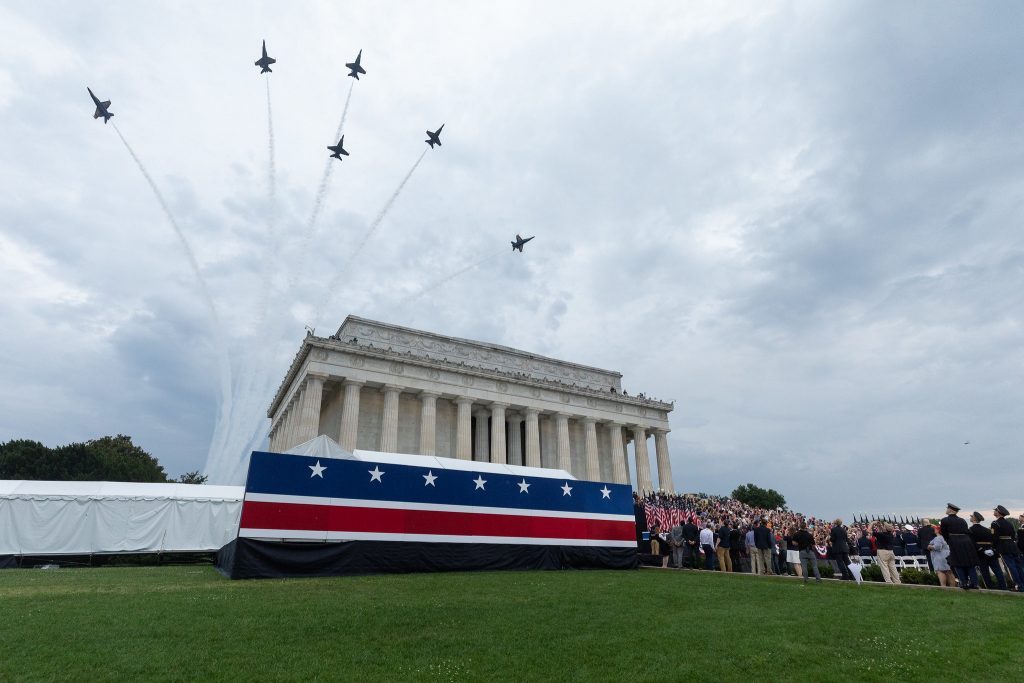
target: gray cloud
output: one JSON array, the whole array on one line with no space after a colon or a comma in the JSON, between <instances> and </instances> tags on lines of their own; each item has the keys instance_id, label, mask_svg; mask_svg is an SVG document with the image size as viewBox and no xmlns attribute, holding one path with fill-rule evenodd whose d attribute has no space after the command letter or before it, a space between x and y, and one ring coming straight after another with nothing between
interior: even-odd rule
<instances>
[{"instance_id":1,"label":"gray cloud","mask_svg":"<svg viewBox=\"0 0 1024 683\"><path fill-rule=\"evenodd\" d=\"M8 294L0 300L0 438L31 436L53 443L118 431L132 433L174 473L200 466L218 414L216 341L196 286L171 231L113 131L92 120L85 84L112 101L116 122L148 166L192 243L228 331L241 421L260 415L308 324L333 331L347 312L499 343L623 371L627 389L677 401L670 441L679 486L722 493L747 480L779 488L800 510L827 515L866 510L926 513L953 497L966 505L1024 505L1013 482L988 475L1012 464L1021 444L1022 292L1024 240L1019 233L1021 84L1016 7L856 5L649 5L624 14L613 4L398 5L277 7L271 4L77 6L42 3L0 12L0 123L6 135L0 162L0 283ZM350 158L335 168L318 232L307 253L297 251L348 84L339 66L362 47L369 75L355 86L346 128ZM422 130L446 122L444 146L428 154L318 320L313 314L360 236L422 149ZM264 37L279 62L271 79L278 168L275 240L267 234L265 91L250 54ZM403 298L493 253L498 255L406 306ZM515 231L539 235L522 256L500 252ZM261 315L268 248L271 255L269 317Z\"/></svg>"}]
</instances>

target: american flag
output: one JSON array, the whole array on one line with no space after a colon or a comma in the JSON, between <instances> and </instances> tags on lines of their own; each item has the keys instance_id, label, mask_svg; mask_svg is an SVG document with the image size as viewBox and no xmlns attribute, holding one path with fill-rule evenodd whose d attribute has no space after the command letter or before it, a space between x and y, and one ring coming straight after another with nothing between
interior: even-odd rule
<instances>
[{"instance_id":1,"label":"american flag","mask_svg":"<svg viewBox=\"0 0 1024 683\"><path fill-rule=\"evenodd\" d=\"M636 541L631 489L628 485L575 480L561 471L422 456L359 452L357 460L256 452L252 453L239 529L240 538L317 541L364 540L549 545L635 548Z\"/></svg>"}]
</instances>

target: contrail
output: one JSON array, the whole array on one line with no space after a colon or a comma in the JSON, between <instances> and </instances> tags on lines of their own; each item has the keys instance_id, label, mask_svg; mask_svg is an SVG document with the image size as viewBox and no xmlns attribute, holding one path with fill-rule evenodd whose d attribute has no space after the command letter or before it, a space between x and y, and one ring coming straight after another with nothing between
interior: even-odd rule
<instances>
[{"instance_id":1,"label":"contrail","mask_svg":"<svg viewBox=\"0 0 1024 683\"><path fill-rule=\"evenodd\" d=\"M345 263L346 266L351 263L354 259L362 250L396 202L402 190L424 158L428 150L424 150L420 156L403 179L387 202L382 208L373 221L354 250L350 253L348 258Z\"/></svg>"},{"instance_id":2,"label":"contrail","mask_svg":"<svg viewBox=\"0 0 1024 683\"><path fill-rule=\"evenodd\" d=\"M328 157L315 199L312 211L306 227L306 233L302 251L305 252L313 236L318 218L322 210L334 164L332 159ZM355 83L354 79L346 98L341 117L335 134L330 144L335 144L341 136L347 116L350 102Z\"/></svg>"},{"instance_id":3,"label":"contrail","mask_svg":"<svg viewBox=\"0 0 1024 683\"><path fill-rule=\"evenodd\" d=\"M175 233L184 251L200 289L214 324L214 332L218 347L222 401L221 411L224 416L229 415L231 403L231 373L224 331L208 286L201 272L193 251L163 196L142 162L115 123L111 125L115 131L147 182Z\"/></svg>"},{"instance_id":4,"label":"contrail","mask_svg":"<svg viewBox=\"0 0 1024 683\"><path fill-rule=\"evenodd\" d=\"M279 251L280 237L276 224L276 149L274 133L270 79L268 74L265 80L266 90L268 145L266 237L263 249L264 253L260 291L259 313L256 321L255 332L257 339L261 336L269 315L270 299L270 291L274 269L273 256ZM256 351L248 356L258 366L266 365L267 351L262 345L256 345ZM256 367L245 370L245 385L242 390L243 395L249 395L253 384Z\"/></svg>"},{"instance_id":5,"label":"contrail","mask_svg":"<svg viewBox=\"0 0 1024 683\"><path fill-rule=\"evenodd\" d=\"M501 249L465 267L431 283L403 299L396 304L396 308L400 308L418 299L424 295L434 290L491 260L503 253L505 249Z\"/></svg>"},{"instance_id":6,"label":"contrail","mask_svg":"<svg viewBox=\"0 0 1024 683\"><path fill-rule=\"evenodd\" d=\"M300 259L300 264L303 264L315 234L318 219L322 211L334 165L334 160L328 156L309 219L302 234L298 236L298 251ZM332 144L338 141L343 131L352 94L354 89L355 81L353 80L345 100L341 117ZM287 279L286 296L292 296L297 286L299 274L295 268L290 268L287 273Z\"/></svg>"},{"instance_id":7,"label":"contrail","mask_svg":"<svg viewBox=\"0 0 1024 683\"><path fill-rule=\"evenodd\" d=\"M428 150L425 149L402 180L369 226L359 242L336 272L329 284L320 303L314 311L313 322L318 321L325 308L331 303L334 291L338 288L342 278L346 275L354 259L363 249L396 202L401 192L413 174L424 158Z\"/></svg>"},{"instance_id":8,"label":"contrail","mask_svg":"<svg viewBox=\"0 0 1024 683\"><path fill-rule=\"evenodd\" d=\"M273 220L276 201L276 176L275 143L272 110L270 86L269 76L266 80L267 117L268 123L268 156L269 160L268 169L268 195L270 210L268 213L268 236L273 234L274 230Z\"/></svg>"}]
</instances>

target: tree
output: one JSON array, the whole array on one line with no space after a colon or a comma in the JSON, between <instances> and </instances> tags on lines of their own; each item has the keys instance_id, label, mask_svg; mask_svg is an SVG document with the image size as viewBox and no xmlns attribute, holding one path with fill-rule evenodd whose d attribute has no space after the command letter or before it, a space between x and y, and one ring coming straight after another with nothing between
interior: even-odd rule
<instances>
[{"instance_id":1,"label":"tree","mask_svg":"<svg viewBox=\"0 0 1024 683\"><path fill-rule=\"evenodd\" d=\"M180 475L177 481L178 483L195 484L199 485L204 484L208 481L208 475L201 474L198 470L184 473L185 474Z\"/></svg>"},{"instance_id":2,"label":"tree","mask_svg":"<svg viewBox=\"0 0 1024 683\"><path fill-rule=\"evenodd\" d=\"M780 493L773 489L764 489L751 483L739 486L732 492L731 497L747 505L764 509L773 510L779 508L784 508L786 503L784 496Z\"/></svg>"},{"instance_id":3,"label":"tree","mask_svg":"<svg viewBox=\"0 0 1024 683\"><path fill-rule=\"evenodd\" d=\"M168 482L166 474L157 460L141 448L133 444L130 437L123 435L112 437L108 436L82 443L74 443L51 449L38 442L27 440L14 440L0 444L0 479L14 479L72 481Z\"/></svg>"}]
</instances>

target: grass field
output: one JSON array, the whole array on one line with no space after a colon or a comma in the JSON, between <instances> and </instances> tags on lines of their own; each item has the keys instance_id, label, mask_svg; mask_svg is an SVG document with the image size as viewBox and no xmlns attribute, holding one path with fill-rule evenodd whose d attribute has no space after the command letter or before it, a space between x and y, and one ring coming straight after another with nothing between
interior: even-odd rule
<instances>
[{"instance_id":1,"label":"grass field","mask_svg":"<svg viewBox=\"0 0 1024 683\"><path fill-rule=\"evenodd\" d=\"M0 680L162 679L167 680L575 680L579 681L782 680L1020 680L1024 674L1024 600L1012 596L826 582L820 585L745 576L656 570L440 574L230 582L208 567L175 567L0 571Z\"/></svg>"}]
</instances>

